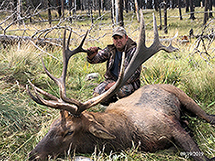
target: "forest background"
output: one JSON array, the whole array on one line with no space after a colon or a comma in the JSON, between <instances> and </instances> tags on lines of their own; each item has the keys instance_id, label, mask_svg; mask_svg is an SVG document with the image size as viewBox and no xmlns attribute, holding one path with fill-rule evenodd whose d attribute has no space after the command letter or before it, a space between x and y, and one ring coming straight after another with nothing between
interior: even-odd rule
<instances>
[{"instance_id":1,"label":"forest background","mask_svg":"<svg viewBox=\"0 0 215 161\"><path fill-rule=\"evenodd\" d=\"M53 1L49 0L45 1L13 0L1 0L0 7L0 102L0 160L26 160L28 154L43 137L48 130L50 125L59 115L59 111L47 107L41 106L32 101L26 92L25 87L29 79L36 85L41 88L54 95L58 96L58 87L48 77L44 72L40 58L42 56L47 67L53 75L60 76L62 67L62 38L64 29L72 31L72 38L70 44L71 49L77 47L86 31L90 30L87 40L85 41L84 48L92 46L98 46L102 48L111 43L111 35L113 27L119 25L124 26L129 36L136 41L139 33L139 13L143 12L146 27L147 45L149 46L153 40L152 13L156 15L160 38L163 44L171 43L180 50L170 54L161 51L144 63L141 75L141 85L164 83L172 84L183 90L192 98L208 113L215 114L215 71L214 52L215 48L214 39L214 1L210 0L185 0L148 1L128 0L85 0ZM67 81L67 88L68 96L84 101L92 97L93 88L104 79L105 64L92 65L86 62L86 53L81 53L71 59L69 65ZM180 155L180 150L174 150L170 149L152 153L140 152L136 146L132 148L118 153L106 154L102 152L85 155L95 160L139 160L143 159L152 160L191 160ZM189 125L192 130L194 135L194 139L198 144L203 152L210 158L215 157L215 132L214 127L203 121L195 118L188 117L190 123ZM92 80L86 80L86 76L90 73L99 73L98 79ZM89 109L93 111L102 111L100 105ZM60 160L69 160L75 155L81 154L71 154ZM177 32L178 36L174 37Z\"/></svg>"}]
</instances>

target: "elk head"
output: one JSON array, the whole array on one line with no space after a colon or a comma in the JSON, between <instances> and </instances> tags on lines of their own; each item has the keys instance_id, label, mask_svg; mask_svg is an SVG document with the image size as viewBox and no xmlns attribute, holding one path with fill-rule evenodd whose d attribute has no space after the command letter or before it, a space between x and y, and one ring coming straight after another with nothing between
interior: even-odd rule
<instances>
[{"instance_id":1,"label":"elk head","mask_svg":"<svg viewBox=\"0 0 215 161\"><path fill-rule=\"evenodd\" d=\"M121 70L117 82L109 90L102 94L87 101L82 103L77 100L70 98L66 97L66 92L65 81L68 63L70 57L77 53L82 52L90 52L82 48L82 47L88 33L86 33L80 45L75 49L71 51L69 48L69 43L71 35L71 31L66 45L66 31L64 32L63 45L63 67L62 74L60 78L55 77L48 71L43 62L44 69L47 75L58 85L60 94L60 99L54 96L35 86L29 81L29 84L33 87L35 95L32 94L27 85L27 91L30 96L33 100L39 104L47 106L52 108L59 109L61 114L59 118L52 124L49 131L46 135L38 144L35 148L29 155L29 160L41 160L46 159L48 155L55 156L66 151L77 148L79 152L88 152L88 150L94 148L91 143L94 139L89 139L89 133L94 137L98 138L107 139L114 139L117 137L110 133L106 128L96 121L96 119L85 110L91 107L96 105L102 101L110 97L120 88L139 66L153 55L159 51L164 50L168 52L172 52L178 49L171 46L171 43L168 47L161 45L159 39L156 21L154 15L154 42L148 49L145 45L145 28L143 18L141 14L142 19L141 21L139 41L137 47L137 49L129 65L126 69L126 71L124 74L124 52L122 57ZM39 95L39 93L45 96L51 100L46 100Z\"/></svg>"}]
</instances>

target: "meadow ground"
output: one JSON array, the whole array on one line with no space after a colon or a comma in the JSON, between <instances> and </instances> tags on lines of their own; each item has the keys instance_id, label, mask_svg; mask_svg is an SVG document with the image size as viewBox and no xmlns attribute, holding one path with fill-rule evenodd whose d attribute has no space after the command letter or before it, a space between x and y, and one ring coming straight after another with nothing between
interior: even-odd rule
<instances>
[{"instance_id":1,"label":"meadow ground","mask_svg":"<svg viewBox=\"0 0 215 161\"><path fill-rule=\"evenodd\" d=\"M61 76L62 62L62 48L54 46L47 46L36 48L34 44L30 42L26 44L16 45L8 45L5 49L2 43L0 46L0 146L0 160L26 160L28 154L43 137L48 130L50 125L53 121L59 115L59 111L47 107L41 106L32 101L26 93L25 85L28 84L27 79L29 79L36 85L52 94L58 96L58 88L48 77L43 71L40 55L42 55L45 63L50 72L57 76ZM214 52L215 46L214 41L214 37L206 38L192 38L190 43L182 43L181 39L184 35L188 35L191 28L194 30L194 35L201 35L204 30L204 35L212 34L215 26L214 20L210 19L206 27L202 26L203 18L202 8L196 8L196 20L190 20L188 14L184 13L182 22L178 17L178 10L168 10L168 34L164 34L163 30L159 30L160 37L164 39L172 37L178 32L178 37L173 41L173 45L179 48L179 51L169 54L161 51L144 63L141 75L141 85L148 84L166 83L172 84L182 89L192 98L208 113L215 114L215 71ZM8 29L6 34L30 36L34 34L43 37L47 32L37 32L45 29L57 26L64 26L71 27L73 31L71 42L71 49L76 47L81 40L82 36L87 30L92 28L84 44L84 48L92 46L97 46L104 48L107 44L111 43L111 34L112 24L110 18L110 12L105 12L102 17L95 17L94 24L88 19L77 20L72 23L65 21L61 24L53 23L51 27L47 24L31 24L27 21L22 26L13 25ZM103 76L105 69L105 64L92 65L86 62L86 53L82 53L72 57L69 64L67 81L67 92L69 96L82 101L92 97L93 88L104 79ZM155 153L149 153L138 151L138 146L118 153L106 154L102 152L96 152L87 156L95 160L191 160L180 155L180 149L177 148L159 151ZM195 141L197 142L204 154L211 158L215 156L215 128L200 119L194 118L189 118L189 125L193 132ZM136 20L134 13L129 12L124 14L125 26L128 34L132 39L137 40L139 31L138 29L139 25ZM152 10L143 11L146 27L147 45L151 44L153 39L152 18ZM46 35L47 37L58 38L62 38L63 29L58 27ZM85 80L86 74L96 72L101 75L97 80L89 81ZM99 105L89 109L93 111L100 111ZM71 157L78 154L72 154L61 160L71 160ZM159 26L159 14L155 12ZM4 22L3 29L10 23ZM6 17L1 17L2 22Z\"/></svg>"}]
</instances>

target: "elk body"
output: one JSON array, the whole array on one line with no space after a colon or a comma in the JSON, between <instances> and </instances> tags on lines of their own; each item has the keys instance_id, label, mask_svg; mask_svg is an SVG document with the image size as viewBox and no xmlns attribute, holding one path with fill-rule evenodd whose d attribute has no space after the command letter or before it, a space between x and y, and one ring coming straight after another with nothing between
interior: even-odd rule
<instances>
[{"instance_id":1,"label":"elk body","mask_svg":"<svg viewBox=\"0 0 215 161\"><path fill-rule=\"evenodd\" d=\"M140 150L152 152L170 147L173 143L182 148L184 152L194 152L199 155L192 156L196 161L209 160L200 150L197 145L181 125L181 114L186 112L203 119L212 124L215 124L215 116L206 114L196 103L181 90L171 85L164 84L144 86L136 91L131 95L116 102L107 107L106 112L88 112L87 109L97 104L115 93L125 81L129 78L139 65L144 62L154 54L160 50L164 50L168 52L177 50L173 46L165 47L159 43L156 21L154 20L155 39L153 44L148 49L145 45L145 34L144 25L142 19L141 27L141 31L137 50L130 64L126 69L124 74L123 60L118 82L105 93L82 103L76 100L66 97L65 82L66 73L68 61L71 56L79 52L90 52L82 49L84 39L79 47L72 51L65 44L65 33L63 43L64 66L61 78L56 78L48 72L48 70L44 67L47 74L58 84L60 91L60 99L46 92L30 83L34 89L36 96L33 95L27 87L27 90L32 99L38 103L44 105L61 110L61 114L59 118L53 122L48 133L29 154L29 160L43 160L47 159L48 155L55 157L60 154L73 150L80 153L93 153L96 146L101 149L105 149L106 152L123 150L132 147L132 142L139 146ZM38 93L41 93L52 100L44 100ZM69 35L68 43L70 38Z\"/></svg>"}]
</instances>

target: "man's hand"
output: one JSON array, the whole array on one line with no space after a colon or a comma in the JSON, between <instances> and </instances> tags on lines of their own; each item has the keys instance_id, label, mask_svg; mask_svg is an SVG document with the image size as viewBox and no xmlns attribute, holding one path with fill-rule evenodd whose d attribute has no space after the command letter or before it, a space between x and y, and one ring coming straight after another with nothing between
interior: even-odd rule
<instances>
[{"instance_id":1,"label":"man's hand","mask_svg":"<svg viewBox=\"0 0 215 161\"><path fill-rule=\"evenodd\" d=\"M106 91L113 86L116 82L111 82L113 83L109 83L105 88Z\"/></svg>"},{"instance_id":2,"label":"man's hand","mask_svg":"<svg viewBox=\"0 0 215 161\"><path fill-rule=\"evenodd\" d=\"M98 53L98 49L100 48L96 47L91 47L86 50L90 51L91 52L87 53L89 59L91 59Z\"/></svg>"}]
</instances>

